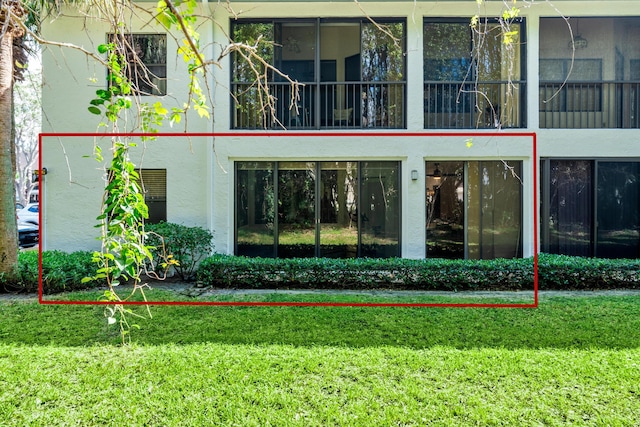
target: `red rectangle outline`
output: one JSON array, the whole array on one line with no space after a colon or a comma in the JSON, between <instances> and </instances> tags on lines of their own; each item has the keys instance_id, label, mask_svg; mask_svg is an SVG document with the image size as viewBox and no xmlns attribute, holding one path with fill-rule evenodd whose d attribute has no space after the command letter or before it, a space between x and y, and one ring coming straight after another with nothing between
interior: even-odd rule
<instances>
[{"instance_id":1,"label":"red rectangle outline","mask_svg":"<svg viewBox=\"0 0 640 427\"><path fill-rule=\"evenodd\" d=\"M537 182L538 178L537 137L536 132L375 132L358 133L336 132L316 132L312 133L283 131L274 132L266 131L250 132L186 133L40 133L38 139L39 156L38 165L40 171L43 167L42 145L44 137L87 137L98 138L121 137L207 137L211 138L220 137L360 137L364 135L374 137L463 137L467 138L478 137L532 137L533 187L533 224L534 252L533 256L534 268L534 300L533 304L465 303L342 303L320 302L263 302L231 301L225 302L203 301L125 301L117 303L122 305L193 306L303 306L326 307L395 307L456 308L535 308L539 307L538 282L538 209ZM43 305L113 305L113 302L103 301L81 301L43 300L42 246L39 245L38 253L39 273L38 302ZM42 224L42 197L40 193L39 200L39 223ZM42 226L39 230L39 241L42 242ZM39 187L39 193L43 191L42 183ZM44 176L40 174L40 179L45 180Z\"/></svg>"}]
</instances>

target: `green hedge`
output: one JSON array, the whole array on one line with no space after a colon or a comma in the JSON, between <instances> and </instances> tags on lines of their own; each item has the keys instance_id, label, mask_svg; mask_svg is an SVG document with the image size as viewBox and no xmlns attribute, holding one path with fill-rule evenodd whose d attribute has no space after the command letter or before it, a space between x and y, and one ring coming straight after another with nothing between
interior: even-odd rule
<instances>
[{"instance_id":1,"label":"green hedge","mask_svg":"<svg viewBox=\"0 0 640 427\"><path fill-rule=\"evenodd\" d=\"M540 289L557 290L580 290L603 289L640 289L640 259L607 259L574 257L570 256L541 254L539 258L539 283Z\"/></svg>"},{"instance_id":2,"label":"green hedge","mask_svg":"<svg viewBox=\"0 0 640 427\"><path fill-rule=\"evenodd\" d=\"M58 251L44 251L42 264L43 280L43 290L46 294L67 291L84 289L104 285L104 282L93 281L85 284L81 283L82 278L95 275L96 264L92 262L92 252L84 251L69 253ZM0 291L21 292L37 292L39 283L38 252L34 251L20 252L14 278L0 277Z\"/></svg>"},{"instance_id":3,"label":"green hedge","mask_svg":"<svg viewBox=\"0 0 640 427\"><path fill-rule=\"evenodd\" d=\"M201 285L222 288L262 288L367 289L450 290L533 290L533 259L459 260L429 259L418 260L400 259L340 259L310 258L290 259L252 258L218 255L214 255L201 262L197 276ZM640 288L640 260L614 260L583 258L541 254L539 258L539 289L546 290Z\"/></svg>"},{"instance_id":4,"label":"green hedge","mask_svg":"<svg viewBox=\"0 0 640 427\"><path fill-rule=\"evenodd\" d=\"M222 255L215 255L202 260L197 271L197 278L201 285L220 288L339 289L398 289L421 290L530 290L533 286L533 274L532 259L501 259L484 261L431 259L415 260L394 258L390 259L348 259L306 258L290 259L252 258ZM640 260L600 259L541 254L539 258L539 285L541 290L640 289ZM45 294L103 286L103 282L80 283L83 277L91 276L95 269L91 252L78 252L44 251L43 256L43 282ZM38 287L38 253L34 251L20 252L15 278L0 277L0 291L36 292Z\"/></svg>"}]
</instances>

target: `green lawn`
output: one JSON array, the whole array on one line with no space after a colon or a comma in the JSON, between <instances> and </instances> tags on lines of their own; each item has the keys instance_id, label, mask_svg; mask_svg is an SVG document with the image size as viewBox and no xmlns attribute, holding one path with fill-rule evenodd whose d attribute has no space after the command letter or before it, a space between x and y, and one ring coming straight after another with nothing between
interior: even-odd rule
<instances>
[{"instance_id":1,"label":"green lawn","mask_svg":"<svg viewBox=\"0 0 640 427\"><path fill-rule=\"evenodd\" d=\"M152 307L153 320L139 320L140 330L133 332L133 345L121 347L118 331L107 324L100 306L41 306L33 302L0 302L0 425L158 426L199 425L275 426L516 425L636 426L640 424L640 297L587 297L542 299L539 309L486 309L310 307Z\"/></svg>"}]
</instances>

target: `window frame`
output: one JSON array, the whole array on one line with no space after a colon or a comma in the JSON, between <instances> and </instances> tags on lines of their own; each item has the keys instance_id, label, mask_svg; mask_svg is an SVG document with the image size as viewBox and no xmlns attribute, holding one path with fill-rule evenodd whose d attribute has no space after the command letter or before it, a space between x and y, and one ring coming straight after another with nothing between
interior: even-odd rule
<instances>
[{"instance_id":1,"label":"window frame","mask_svg":"<svg viewBox=\"0 0 640 427\"><path fill-rule=\"evenodd\" d=\"M167 33L149 32L131 32L126 34L114 33L108 33L106 36L106 43L116 43L116 49L118 53L127 57L127 62L128 77L132 84L132 90L141 96L157 96L162 97L168 95L168 81L167 77L168 63L168 40ZM136 45L136 39L143 38L150 40L156 37L163 42L158 49L163 51L159 54L164 57L164 63L160 62L146 62L144 58L139 58L144 66L140 75L137 71L139 66L131 66L137 64L132 59L128 58L133 53L128 49L122 49L114 38L125 37L130 39L128 43L129 47ZM107 86L111 87L111 79L109 70L107 68L106 72ZM157 79L153 83L146 78ZM150 42L146 42L148 47ZM159 70L154 72L151 70Z\"/></svg>"},{"instance_id":2,"label":"window frame","mask_svg":"<svg viewBox=\"0 0 640 427\"><path fill-rule=\"evenodd\" d=\"M423 109L424 121L423 125L424 129L437 128L490 128L503 126L499 100L497 108L490 100L488 107L478 109L479 100L484 101L494 85L501 85L502 80L497 81L480 78L478 59L474 54L475 38L473 31L469 26L470 19L451 17L437 18L424 16L422 25L423 43L423 61L422 65L423 91ZM426 75L428 61L437 61L426 54L427 44L425 31L429 24L459 24L461 29L468 29L468 37L469 51L464 62L467 69L462 79L454 80L444 80L430 77ZM527 68L526 18L520 17L515 20L519 28L519 39L520 51L518 56L519 68L518 73L519 79L511 82L520 85L521 89L517 101L517 110L516 117L507 118L507 126L511 128L526 128L527 119L527 98L526 94ZM489 17L480 19L479 25L489 25L499 23L500 18L493 18ZM486 94L482 97L478 97L473 93L478 90ZM501 97L502 88L494 93ZM432 122L427 115L435 115ZM449 62L455 59L449 58ZM442 115L449 117L438 117Z\"/></svg>"},{"instance_id":3,"label":"window frame","mask_svg":"<svg viewBox=\"0 0 640 427\"><path fill-rule=\"evenodd\" d=\"M439 205L443 196L440 191L445 177L451 177L462 178L461 201L458 194L458 203L462 202L462 224L456 224L462 226L463 238L463 250L462 257L443 257L455 259L494 259L490 258L484 258L484 252L489 248L494 252L495 245L483 247L484 232L483 215L483 187L478 187L478 194L470 195L471 188L470 186L471 180L477 178L480 184L482 180L480 174L483 165L489 163L495 164L508 162L517 163L521 176L525 163L523 159L512 159L508 160L494 159L443 159L437 160L425 159L425 190L426 194L425 215L425 252L427 259L429 256L430 233L429 229L432 218L429 211L430 207L434 211L440 209ZM513 258L523 258L524 249L522 244L524 233L524 187L522 183L522 178L514 178L520 184L518 197L519 223L517 252ZM475 219L479 222L478 231L478 237L479 245L477 251L478 257L471 257L470 246L470 221L477 212ZM462 171L458 174L446 173L445 167L447 163L461 163ZM471 164L477 164L478 175L471 176ZM429 188L429 182L439 182L438 188ZM470 199L474 197L479 197L472 206ZM503 173L509 171L506 164ZM440 170L439 174L435 175L435 170ZM495 200L492 193L491 200ZM432 232L436 231L435 225ZM430 200L430 196L435 198ZM433 218L434 223L437 218Z\"/></svg>"},{"instance_id":4,"label":"window frame","mask_svg":"<svg viewBox=\"0 0 640 427\"><path fill-rule=\"evenodd\" d=\"M590 181L591 191L591 204L589 208L591 216L591 222L589 230L590 236L589 254L585 256L597 257L599 252L599 238L598 240L599 226L598 208L599 202L598 195L599 187L599 163L636 163L640 168L640 157L621 158L617 157L613 158L599 157L573 157L569 158L561 157L545 157L540 159L540 203L539 207L540 217L540 223L536 225L540 226L540 248L541 252L549 253L550 246L550 228L549 221L551 217L550 194L551 185L550 176L550 170L551 162L556 161L588 161L591 165ZM638 250L638 256L640 259L640 247Z\"/></svg>"},{"instance_id":5,"label":"window frame","mask_svg":"<svg viewBox=\"0 0 640 427\"><path fill-rule=\"evenodd\" d=\"M273 247L269 253L261 253L249 256L280 257L279 250L279 236L281 231L279 222L280 204L279 186L280 182L280 164L301 163L314 163L313 171L316 178L314 184L315 203L314 214L314 230L315 237L314 254L308 256L323 257L323 251L329 248L323 246L321 237L322 225L327 223L321 221L323 216L321 187L325 183L321 182L323 171L329 171L334 169L324 167L329 163L351 162L357 164L356 189L356 205L357 247L355 257L373 256L365 251L365 244L362 237L370 231L377 231L373 228L367 229L364 224L367 211L363 206L363 199L366 193L363 189L363 184L366 180L363 171L364 165L370 163L386 164L395 167L395 183L397 190L396 202L397 210L393 213L397 220L395 232L397 236L394 253L386 254L379 258L394 257L400 257L402 249L402 187L401 183L402 167L402 162L395 160L340 160L328 160L271 161L264 161L238 160L234 162L234 181L233 204L234 231L234 254L247 255L239 252L239 223L240 213L238 208L239 200L239 170L267 170L265 169L240 169L240 164L251 163L260 163L271 164L272 170L271 182L269 187L273 193L273 225L266 224L273 236L273 243L261 245L265 248Z\"/></svg>"}]
</instances>

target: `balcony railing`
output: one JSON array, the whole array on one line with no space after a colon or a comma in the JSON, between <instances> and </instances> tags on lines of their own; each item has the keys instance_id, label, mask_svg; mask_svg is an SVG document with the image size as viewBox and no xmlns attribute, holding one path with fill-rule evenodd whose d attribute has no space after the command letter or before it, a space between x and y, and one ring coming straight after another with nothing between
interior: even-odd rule
<instances>
[{"instance_id":1,"label":"balcony railing","mask_svg":"<svg viewBox=\"0 0 640 427\"><path fill-rule=\"evenodd\" d=\"M424 128L429 129L478 129L519 128L524 127L524 107L525 82L515 81L454 82L428 81L424 83Z\"/></svg>"},{"instance_id":2,"label":"balcony railing","mask_svg":"<svg viewBox=\"0 0 640 427\"><path fill-rule=\"evenodd\" d=\"M540 84L539 95L540 103L539 112L540 128L569 128L574 129L597 128L640 128L640 82L620 81L595 81L593 82L544 82Z\"/></svg>"},{"instance_id":3,"label":"balcony railing","mask_svg":"<svg viewBox=\"0 0 640 427\"><path fill-rule=\"evenodd\" d=\"M321 83L307 83L299 87L297 96L293 96L291 83L268 83L269 94L259 93L256 85L251 83L232 83L232 129L275 129L279 128L294 129L400 129L406 128L405 82L323 82ZM270 107L261 107L259 95L265 98L269 95L273 101Z\"/></svg>"}]
</instances>

